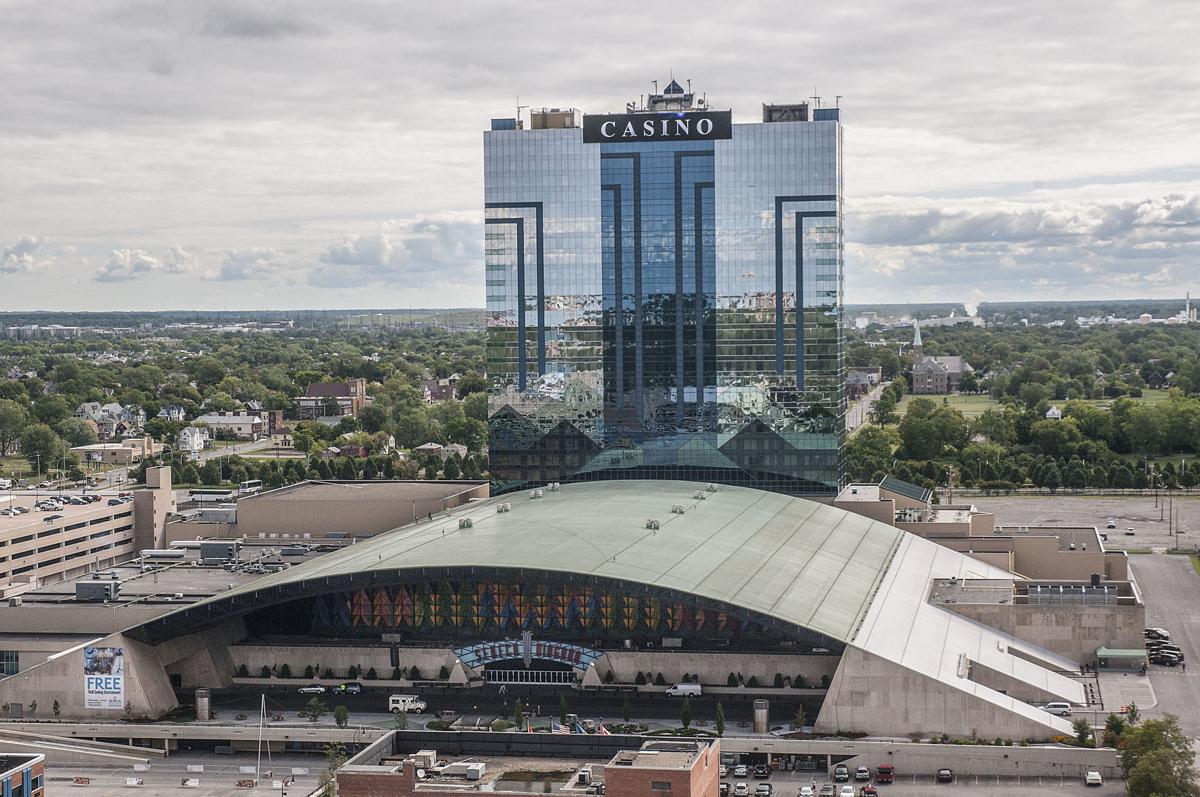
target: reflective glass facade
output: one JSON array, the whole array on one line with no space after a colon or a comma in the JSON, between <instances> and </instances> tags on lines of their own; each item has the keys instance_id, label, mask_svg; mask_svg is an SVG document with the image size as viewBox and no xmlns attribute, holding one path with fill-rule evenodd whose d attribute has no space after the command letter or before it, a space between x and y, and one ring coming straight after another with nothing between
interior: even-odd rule
<instances>
[{"instance_id":1,"label":"reflective glass facade","mask_svg":"<svg viewBox=\"0 0 1200 797\"><path fill-rule=\"evenodd\" d=\"M664 478L731 483L796 494L835 494L841 482L845 403L840 316L842 295L841 130L835 110L816 120L733 125L730 139L585 143L580 127L544 130L502 129L485 133L485 187L490 463L495 490L503 491L558 481L622 478Z\"/></svg>"}]
</instances>

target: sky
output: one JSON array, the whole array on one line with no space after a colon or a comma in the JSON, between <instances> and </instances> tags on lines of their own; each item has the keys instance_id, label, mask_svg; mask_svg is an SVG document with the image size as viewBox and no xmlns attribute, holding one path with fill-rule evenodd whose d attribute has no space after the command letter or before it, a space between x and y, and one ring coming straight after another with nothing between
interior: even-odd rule
<instances>
[{"instance_id":1,"label":"sky","mask_svg":"<svg viewBox=\"0 0 1200 797\"><path fill-rule=\"evenodd\" d=\"M0 309L128 310L482 306L482 135L491 117L514 115L517 104L612 112L673 74L706 94L712 107L732 107L735 123L760 121L762 102L840 101L845 147L845 299L848 303L1174 297L1200 292L1200 10L1194 0L1060 0L777 2L406 2L0 0Z\"/></svg>"}]
</instances>

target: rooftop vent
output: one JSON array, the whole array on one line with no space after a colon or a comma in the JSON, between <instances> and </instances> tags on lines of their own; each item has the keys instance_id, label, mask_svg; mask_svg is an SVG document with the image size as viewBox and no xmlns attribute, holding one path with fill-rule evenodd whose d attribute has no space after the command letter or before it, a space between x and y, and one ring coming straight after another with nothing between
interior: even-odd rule
<instances>
[{"instance_id":1,"label":"rooftop vent","mask_svg":"<svg viewBox=\"0 0 1200 797\"><path fill-rule=\"evenodd\" d=\"M708 483L705 488L706 491L712 493L717 492L719 488L716 483Z\"/></svg>"},{"instance_id":2,"label":"rooftop vent","mask_svg":"<svg viewBox=\"0 0 1200 797\"><path fill-rule=\"evenodd\" d=\"M686 510L685 506L680 504L676 504L671 506L671 512L675 514L681 515L685 514Z\"/></svg>"},{"instance_id":3,"label":"rooftop vent","mask_svg":"<svg viewBox=\"0 0 1200 797\"><path fill-rule=\"evenodd\" d=\"M693 494L693 498L697 500L706 500L706 495L702 490L698 490Z\"/></svg>"},{"instance_id":4,"label":"rooftop vent","mask_svg":"<svg viewBox=\"0 0 1200 797\"><path fill-rule=\"evenodd\" d=\"M547 485L547 489L552 492L557 492L560 488L560 482L553 482Z\"/></svg>"},{"instance_id":5,"label":"rooftop vent","mask_svg":"<svg viewBox=\"0 0 1200 797\"><path fill-rule=\"evenodd\" d=\"M530 490L529 495L530 500L542 498L544 494L542 489L533 489L535 490Z\"/></svg>"},{"instance_id":6,"label":"rooftop vent","mask_svg":"<svg viewBox=\"0 0 1200 797\"><path fill-rule=\"evenodd\" d=\"M470 518L460 518L459 520L458 527L461 529L468 529L473 527L473 520Z\"/></svg>"},{"instance_id":7,"label":"rooftop vent","mask_svg":"<svg viewBox=\"0 0 1200 797\"><path fill-rule=\"evenodd\" d=\"M508 502L497 504L497 513L506 513L511 511L511 504Z\"/></svg>"},{"instance_id":8,"label":"rooftop vent","mask_svg":"<svg viewBox=\"0 0 1200 797\"><path fill-rule=\"evenodd\" d=\"M645 528L647 529L656 530L660 529L661 525L659 520L651 518L648 518L645 523Z\"/></svg>"}]
</instances>

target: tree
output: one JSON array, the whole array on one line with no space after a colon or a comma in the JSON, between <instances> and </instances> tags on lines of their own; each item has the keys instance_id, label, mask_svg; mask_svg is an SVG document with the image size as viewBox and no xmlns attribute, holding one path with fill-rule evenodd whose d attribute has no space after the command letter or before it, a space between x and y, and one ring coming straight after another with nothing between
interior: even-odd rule
<instances>
[{"instance_id":1,"label":"tree","mask_svg":"<svg viewBox=\"0 0 1200 797\"><path fill-rule=\"evenodd\" d=\"M340 704L335 707L333 714L335 723L338 728L346 728L349 721L349 712L346 706Z\"/></svg>"},{"instance_id":2,"label":"tree","mask_svg":"<svg viewBox=\"0 0 1200 797\"><path fill-rule=\"evenodd\" d=\"M1129 726L1125 718L1118 714L1114 713L1110 713L1106 719L1104 733L1104 742L1106 746L1115 747L1119 744L1121 737Z\"/></svg>"},{"instance_id":3,"label":"tree","mask_svg":"<svg viewBox=\"0 0 1200 797\"><path fill-rule=\"evenodd\" d=\"M305 716L312 722L316 722L324 715L328 712L326 704L317 697L312 697L306 704L304 709L301 713Z\"/></svg>"},{"instance_id":4,"label":"tree","mask_svg":"<svg viewBox=\"0 0 1200 797\"><path fill-rule=\"evenodd\" d=\"M799 730L805 726L807 720L803 703L798 704L792 720L794 730Z\"/></svg>"},{"instance_id":5,"label":"tree","mask_svg":"<svg viewBox=\"0 0 1200 797\"><path fill-rule=\"evenodd\" d=\"M718 702L716 709L715 729L718 736L723 736L725 728L725 715L722 703Z\"/></svg>"},{"instance_id":6,"label":"tree","mask_svg":"<svg viewBox=\"0 0 1200 797\"><path fill-rule=\"evenodd\" d=\"M523 710L523 703L519 697L515 700L514 707L514 721L519 731L525 724Z\"/></svg>"},{"instance_id":7,"label":"tree","mask_svg":"<svg viewBox=\"0 0 1200 797\"><path fill-rule=\"evenodd\" d=\"M631 707L629 695L625 694L623 698L622 707L622 718L625 723L630 723ZM720 708L718 706L718 712L720 712Z\"/></svg>"},{"instance_id":8,"label":"tree","mask_svg":"<svg viewBox=\"0 0 1200 797\"><path fill-rule=\"evenodd\" d=\"M684 729L690 728L692 720L692 709L690 699L691 698L685 697L681 707L680 719L681 725Z\"/></svg>"},{"instance_id":9,"label":"tree","mask_svg":"<svg viewBox=\"0 0 1200 797\"><path fill-rule=\"evenodd\" d=\"M1197 794L1196 774L1192 768L1195 754L1190 739L1181 731L1176 716L1166 715L1163 719L1147 721L1139 726L1128 728L1122 736L1121 764L1127 780L1127 790L1131 797L1150 797L1156 794L1189 797Z\"/></svg>"},{"instance_id":10,"label":"tree","mask_svg":"<svg viewBox=\"0 0 1200 797\"><path fill-rule=\"evenodd\" d=\"M1072 729L1075 736L1076 744L1081 747L1093 747L1093 733L1091 725L1085 718L1077 717L1072 721Z\"/></svg>"},{"instance_id":11,"label":"tree","mask_svg":"<svg viewBox=\"0 0 1200 797\"><path fill-rule=\"evenodd\" d=\"M36 469L39 475L52 466L55 459L63 456L66 446L65 442L48 426L43 423L35 423L26 427L20 436L20 445L22 454L32 468Z\"/></svg>"},{"instance_id":12,"label":"tree","mask_svg":"<svg viewBox=\"0 0 1200 797\"><path fill-rule=\"evenodd\" d=\"M370 433L375 433L383 430L386 426L390 419L388 410L380 404L370 404L360 410L357 416L360 427L363 431Z\"/></svg>"},{"instance_id":13,"label":"tree","mask_svg":"<svg viewBox=\"0 0 1200 797\"><path fill-rule=\"evenodd\" d=\"M22 405L12 399L0 399L0 457L8 454L18 440L22 431L28 422L28 414Z\"/></svg>"},{"instance_id":14,"label":"tree","mask_svg":"<svg viewBox=\"0 0 1200 797\"><path fill-rule=\"evenodd\" d=\"M90 445L99 441L96 431L84 421L78 418L71 417L59 421L55 426L55 430L71 447L78 446Z\"/></svg>"},{"instance_id":15,"label":"tree","mask_svg":"<svg viewBox=\"0 0 1200 797\"><path fill-rule=\"evenodd\" d=\"M458 479L461 475L461 471L456 457L452 456L446 460L443 469L443 474L445 479L452 480Z\"/></svg>"}]
</instances>

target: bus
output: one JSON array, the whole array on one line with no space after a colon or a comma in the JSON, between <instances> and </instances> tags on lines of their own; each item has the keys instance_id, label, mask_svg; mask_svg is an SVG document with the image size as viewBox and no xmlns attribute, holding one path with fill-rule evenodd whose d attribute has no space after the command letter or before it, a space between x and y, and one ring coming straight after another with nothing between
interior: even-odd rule
<instances>
[{"instance_id":1,"label":"bus","mask_svg":"<svg viewBox=\"0 0 1200 797\"><path fill-rule=\"evenodd\" d=\"M238 490L239 497L253 494L259 492L263 489L263 482L260 480L249 480L240 482Z\"/></svg>"}]
</instances>

